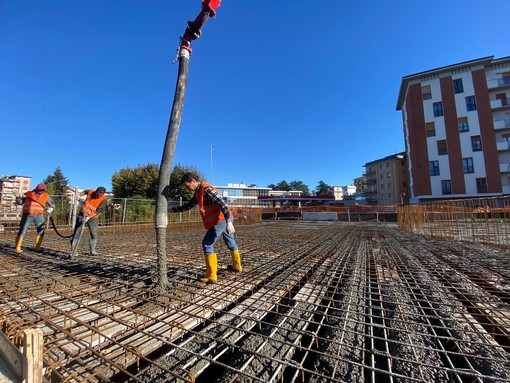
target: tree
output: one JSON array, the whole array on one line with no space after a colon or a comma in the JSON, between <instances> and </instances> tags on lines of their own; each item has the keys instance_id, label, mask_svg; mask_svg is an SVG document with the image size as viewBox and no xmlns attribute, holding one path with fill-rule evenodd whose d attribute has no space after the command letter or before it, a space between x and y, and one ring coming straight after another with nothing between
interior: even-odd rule
<instances>
[{"instance_id":1,"label":"tree","mask_svg":"<svg viewBox=\"0 0 510 383\"><path fill-rule=\"evenodd\" d=\"M330 186L323 181L321 180L317 186L315 190L315 195L318 196L327 196L331 195L331 191Z\"/></svg>"},{"instance_id":2,"label":"tree","mask_svg":"<svg viewBox=\"0 0 510 383\"><path fill-rule=\"evenodd\" d=\"M292 181L290 184L291 190L295 190L300 191L304 194L302 195L310 195L309 187L301 181L299 181L295 180L297 181Z\"/></svg>"},{"instance_id":3,"label":"tree","mask_svg":"<svg viewBox=\"0 0 510 383\"><path fill-rule=\"evenodd\" d=\"M284 179L277 184L278 185L270 184L266 187L271 188L274 190L284 191L288 191L291 190L290 185Z\"/></svg>"},{"instance_id":4,"label":"tree","mask_svg":"<svg viewBox=\"0 0 510 383\"><path fill-rule=\"evenodd\" d=\"M135 168L126 167L114 173L112 177L112 191L115 197L120 198L130 198L134 196L137 196L148 199L155 199L156 195L159 175L158 165L149 163L146 165L140 165Z\"/></svg>"},{"instance_id":5,"label":"tree","mask_svg":"<svg viewBox=\"0 0 510 383\"><path fill-rule=\"evenodd\" d=\"M181 197L185 200L191 199L193 195L193 192L186 189L181 185L181 180L183 175L187 173L191 173L197 181L202 182L205 178L196 168L192 167L186 167L179 164L176 164L172 171L170 178L168 198L171 199L175 199Z\"/></svg>"},{"instance_id":6,"label":"tree","mask_svg":"<svg viewBox=\"0 0 510 383\"><path fill-rule=\"evenodd\" d=\"M52 175L47 176L43 181L47 187L47 193L51 195L63 195L66 190L69 184L68 178L65 177L61 169L57 167Z\"/></svg>"},{"instance_id":7,"label":"tree","mask_svg":"<svg viewBox=\"0 0 510 383\"><path fill-rule=\"evenodd\" d=\"M289 191L293 190L300 191L305 195L309 195L310 193L308 186L306 185L301 181L293 181L289 184L287 181L283 180L276 185L274 184L270 184L266 186L274 190L285 191Z\"/></svg>"}]
</instances>

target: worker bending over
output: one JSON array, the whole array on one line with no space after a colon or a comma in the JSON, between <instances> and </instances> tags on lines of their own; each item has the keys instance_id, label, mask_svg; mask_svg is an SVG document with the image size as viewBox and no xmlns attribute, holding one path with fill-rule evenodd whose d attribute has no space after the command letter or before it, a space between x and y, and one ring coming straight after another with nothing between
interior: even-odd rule
<instances>
[{"instance_id":1,"label":"worker bending over","mask_svg":"<svg viewBox=\"0 0 510 383\"><path fill-rule=\"evenodd\" d=\"M183 205L172 209L175 213L189 210L198 204L203 223L207 231L202 241L202 246L205 257L206 269L205 277L200 280L208 284L217 282L217 255L214 250L214 245L221 236L231 253L232 261L231 271L242 272L241 257L234 236L233 216L223 199L219 196L215 187L205 182L198 182L191 173L186 173L181 179L181 184L187 189L194 192L194 195L190 201Z\"/></svg>"},{"instance_id":2,"label":"worker bending over","mask_svg":"<svg viewBox=\"0 0 510 383\"><path fill-rule=\"evenodd\" d=\"M90 235L89 246L91 255L97 255L96 249L98 237L98 220L99 216L106 208L107 204L106 189L103 187L99 187L95 190L85 190L79 193L80 196L86 196L79 214L77 220L74 231L73 238L71 241L72 252L70 253L77 255L75 248L79 244L78 242L81 237L84 224L89 228Z\"/></svg>"}]
</instances>

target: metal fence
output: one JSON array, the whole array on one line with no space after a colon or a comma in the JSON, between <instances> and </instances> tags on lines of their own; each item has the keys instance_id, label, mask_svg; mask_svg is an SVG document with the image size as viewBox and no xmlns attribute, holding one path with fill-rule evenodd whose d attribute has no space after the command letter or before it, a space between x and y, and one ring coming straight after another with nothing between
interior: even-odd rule
<instances>
[{"instance_id":1,"label":"metal fence","mask_svg":"<svg viewBox=\"0 0 510 383\"><path fill-rule=\"evenodd\" d=\"M433 237L477 243L487 243L505 246L510 246L510 196L503 197L493 197L470 199L437 201L413 205L397 206L398 225L402 230L420 233Z\"/></svg>"},{"instance_id":2,"label":"metal fence","mask_svg":"<svg viewBox=\"0 0 510 383\"><path fill-rule=\"evenodd\" d=\"M125 198L109 198L106 210L99 216L99 226L154 225L155 209L156 201L147 199ZM73 228L76 217L80 210L80 203L74 201L67 196L58 195L51 197L55 203L55 208L52 214L53 219L56 226L64 231ZM17 230L22 213L22 206L18 205L0 208L0 231L12 231ZM258 222L261 220L261 208L240 208L230 207L238 224ZM198 209L194 208L185 212L179 213L168 213L168 220L169 224L190 223L202 223ZM169 208L180 205L180 201L169 201ZM45 222L49 227L49 219Z\"/></svg>"}]
</instances>

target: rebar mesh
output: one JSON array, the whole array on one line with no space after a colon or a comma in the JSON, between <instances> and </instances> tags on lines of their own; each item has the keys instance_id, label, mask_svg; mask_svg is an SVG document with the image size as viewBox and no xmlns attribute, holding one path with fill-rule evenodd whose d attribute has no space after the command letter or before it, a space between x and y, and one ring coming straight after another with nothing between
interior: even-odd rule
<instances>
[{"instance_id":1,"label":"rebar mesh","mask_svg":"<svg viewBox=\"0 0 510 383\"><path fill-rule=\"evenodd\" d=\"M11 237L0 236L0 317L3 332L18 345L22 329L38 327L44 331L45 377L54 382L348 382L510 382L510 260L507 249L478 244L440 241L401 231L391 224L367 223L280 221L238 227L236 235L244 263L242 274L228 272L229 256L226 248L219 244L219 282L214 285L201 284L197 279L203 272L203 258L199 251L203 229L177 232L169 229L167 241L170 288L165 293L155 289L156 262L155 233L151 229L103 231L98 248L100 256L83 255L72 261L66 259L68 243L50 232L45 240L45 253L34 253L29 237L25 252L15 256Z\"/></svg>"}]
</instances>

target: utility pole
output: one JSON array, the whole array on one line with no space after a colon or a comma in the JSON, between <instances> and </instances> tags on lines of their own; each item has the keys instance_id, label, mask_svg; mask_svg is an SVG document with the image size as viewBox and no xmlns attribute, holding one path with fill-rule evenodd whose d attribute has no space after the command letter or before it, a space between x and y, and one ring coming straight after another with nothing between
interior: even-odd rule
<instances>
[{"instance_id":1,"label":"utility pole","mask_svg":"<svg viewBox=\"0 0 510 383\"><path fill-rule=\"evenodd\" d=\"M211 145L210 150L210 174L209 183L212 184L213 182L212 178L213 168L213 151L214 145Z\"/></svg>"}]
</instances>

